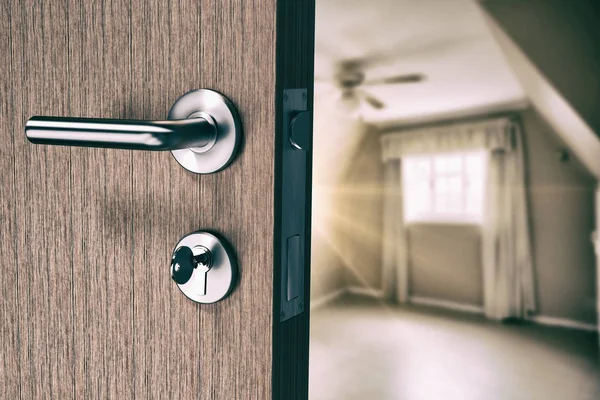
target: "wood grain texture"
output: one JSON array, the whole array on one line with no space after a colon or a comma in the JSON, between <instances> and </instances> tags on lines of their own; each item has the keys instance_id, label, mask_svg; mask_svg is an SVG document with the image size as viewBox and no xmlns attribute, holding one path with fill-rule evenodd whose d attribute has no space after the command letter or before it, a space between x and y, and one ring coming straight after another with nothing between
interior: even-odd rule
<instances>
[{"instance_id":1,"label":"wood grain texture","mask_svg":"<svg viewBox=\"0 0 600 400\"><path fill-rule=\"evenodd\" d=\"M314 68L315 0L298 0L278 2L277 25L277 116L278 142L276 148L276 187L280 188L282 151L283 120L282 114L283 106L283 89L306 88L308 93L308 107L312 119L313 102ZM276 320L273 326L273 399L308 399L310 296L310 265L312 177L312 151L309 151L307 161L307 178L305 227L304 304L304 312L281 323ZM281 222L286 216L282 215L281 200L278 195L276 199L276 242L275 249L280 249L281 234L279 232ZM274 292L274 315L280 315L280 290ZM281 266L276 266L274 273L274 282L281 282ZM276 250L276 260L280 259L279 250ZM312 148L312 131L310 137L310 148Z\"/></svg>"},{"instance_id":2,"label":"wood grain texture","mask_svg":"<svg viewBox=\"0 0 600 400\"><path fill-rule=\"evenodd\" d=\"M22 108L11 116L14 120L12 134L15 145L14 154L15 193L14 202L17 226L17 251L16 260L19 298L20 364L20 389L22 398L64 397L70 395L70 386L62 382L72 382L72 365L64 360L72 357L71 334L72 329L70 237L69 204L70 189L64 178L70 167L70 152L68 148L31 148L26 142L23 132L24 115L37 115L41 110L50 115L67 113L67 61L65 52L46 52L47 48L66 48L67 22L63 19L52 22L58 15L65 14L63 5L55 2L42 4L23 2L12 6L11 35L18 40L13 41L12 68L15 73L12 82L13 104L20 103ZM53 64L56 68L46 68Z\"/></svg>"},{"instance_id":3,"label":"wood grain texture","mask_svg":"<svg viewBox=\"0 0 600 400\"><path fill-rule=\"evenodd\" d=\"M0 260L7 260L1 264L4 271L0 277L0 292L2 297L0 303L0 398L18 398L20 394L19 382L20 378L19 359L19 333L17 324L19 313L19 309L17 285L17 266L14 262L16 255L16 218L13 205L15 180L14 173L14 145L12 137L4 137L0 148ZM3 69L4 79L0 79L0 125L10 132L14 129L12 116L18 109L14 104L10 81L15 72L9 63L8 68ZM10 30L11 16L8 5L3 2L0 6L0 32L6 33L0 41L0 54L5 55L5 59L10 59L13 40Z\"/></svg>"},{"instance_id":4,"label":"wood grain texture","mask_svg":"<svg viewBox=\"0 0 600 400\"><path fill-rule=\"evenodd\" d=\"M0 392L1 398L153 398L272 399L273 344L273 335L285 333L273 328L275 197L276 75L276 30L277 0L234 1L196 0L162 1L112 0L81 2L74 0L14 0L0 6L0 28L2 57L10 61L7 73L2 73L0 189L2 195L0 237L2 304ZM177 97L196 88L213 88L226 94L239 108L245 131L243 151L231 167L215 175L199 176L187 172L167 153L33 146L25 140L24 123L32 115L54 115L162 119ZM168 270L171 252L181 235L203 228L222 233L237 250L242 280L230 297L215 305L196 305L185 298L171 281Z\"/></svg>"}]
</instances>

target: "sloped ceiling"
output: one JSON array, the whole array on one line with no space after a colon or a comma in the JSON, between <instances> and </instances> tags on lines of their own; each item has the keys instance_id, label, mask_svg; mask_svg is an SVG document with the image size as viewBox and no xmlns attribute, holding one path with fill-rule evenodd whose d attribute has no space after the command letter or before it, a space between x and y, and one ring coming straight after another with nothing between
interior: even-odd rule
<instances>
[{"instance_id":1,"label":"sloped ceiling","mask_svg":"<svg viewBox=\"0 0 600 400\"><path fill-rule=\"evenodd\" d=\"M600 30L597 22L600 15L600 4L595 0L580 0L569 2L558 0L534 0L511 2L496 0L481 1L485 20L534 108L538 111L596 178L600 179L600 114L598 110L600 106Z\"/></svg>"},{"instance_id":2,"label":"sloped ceiling","mask_svg":"<svg viewBox=\"0 0 600 400\"><path fill-rule=\"evenodd\" d=\"M369 86L368 91L386 103L387 107L380 111L365 106L359 111L366 122L407 121L429 116L445 115L472 109L521 102L525 99L524 91L514 76L487 26L475 1L471 0L378 0L374 1L356 0L317 0L315 76L326 79L331 78L337 61L357 57L385 58L367 71L368 78L407 73L423 73L427 79L422 83ZM316 82L315 87L315 98L335 104L337 91L333 84Z\"/></svg>"},{"instance_id":3,"label":"sloped ceiling","mask_svg":"<svg viewBox=\"0 0 600 400\"><path fill-rule=\"evenodd\" d=\"M529 0L525 1L483 0L479 3L509 37L527 56L535 66L573 107L596 133L600 135L600 0Z\"/></svg>"}]
</instances>

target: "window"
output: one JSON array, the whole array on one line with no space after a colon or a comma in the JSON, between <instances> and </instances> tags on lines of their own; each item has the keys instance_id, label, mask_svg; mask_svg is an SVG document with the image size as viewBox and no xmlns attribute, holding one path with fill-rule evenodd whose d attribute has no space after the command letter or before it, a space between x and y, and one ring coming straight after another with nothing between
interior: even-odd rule
<instances>
[{"instance_id":1,"label":"window","mask_svg":"<svg viewBox=\"0 0 600 400\"><path fill-rule=\"evenodd\" d=\"M419 221L454 222L469 222L481 223L483 215L483 211L486 164L486 152L475 152L445 153L409 156L402 157L402 173L404 197L404 215L406 223Z\"/></svg>"}]
</instances>

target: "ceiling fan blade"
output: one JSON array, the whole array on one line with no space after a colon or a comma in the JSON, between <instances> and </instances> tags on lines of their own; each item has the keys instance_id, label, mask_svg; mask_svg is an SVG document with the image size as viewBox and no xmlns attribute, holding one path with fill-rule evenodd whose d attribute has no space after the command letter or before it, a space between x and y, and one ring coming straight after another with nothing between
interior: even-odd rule
<instances>
[{"instance_id":1,"label":"ceiling fan blade","mask_svg":"<svg viewBox=\"0 0 600 400\"><path fill-rule=\"evenodd\" d=\"M385 105L381 100L380 100L375 97L364 91L361 91L361 97L372 107L378 110L384 109Z\"/></svg>"},{"instance_id":2,"label":"ceiling fan blade","mask_svg":"<svg viewBox=\"0 0 600 400\"><path fill-rule=\"evenodd\" d=\"M388 77L378 78L367 80L362 84L366 85L394 84L411 83L415 83L422 82L426 77L422 74L416 73L411 74L407 74L392 76Z\"/></svg>"}]
</instances>

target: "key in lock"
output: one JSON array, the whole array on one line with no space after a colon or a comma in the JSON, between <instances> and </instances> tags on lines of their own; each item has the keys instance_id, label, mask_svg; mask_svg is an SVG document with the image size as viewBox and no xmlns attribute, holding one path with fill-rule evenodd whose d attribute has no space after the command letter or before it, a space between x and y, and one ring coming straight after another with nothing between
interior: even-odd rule
<instances>
[{"instance_id":1,"label":"key in lock","mask_svg":"<svg viewBox=\"0 0 600 400\"><path fill-rule=\"evenodd\" d=\"M171 275L181 291L191 300L201 303L213 303L222 299L228 295L233 288L237 274L237 268L232 250L223 240L210 233L200 231L188 235L180 240L173 253L171 264Z\"/></svg>"},{"instance_id":2,"label":"key in lock","mask_svg":"<svg viewBox=\"0 0 600 400\"><path fill-rule=\"evenodd\" d=\"M190 280L192 276L196 274L198 276L196 286L198 295L202 296L206 295L206 277L208 272L212 266L212 259L210 251L203 246L196 246L191 249L185 245L175 250L172 260L171 274L174 281L180 285L186 284Z\"/></svg>"}]
</instances>

